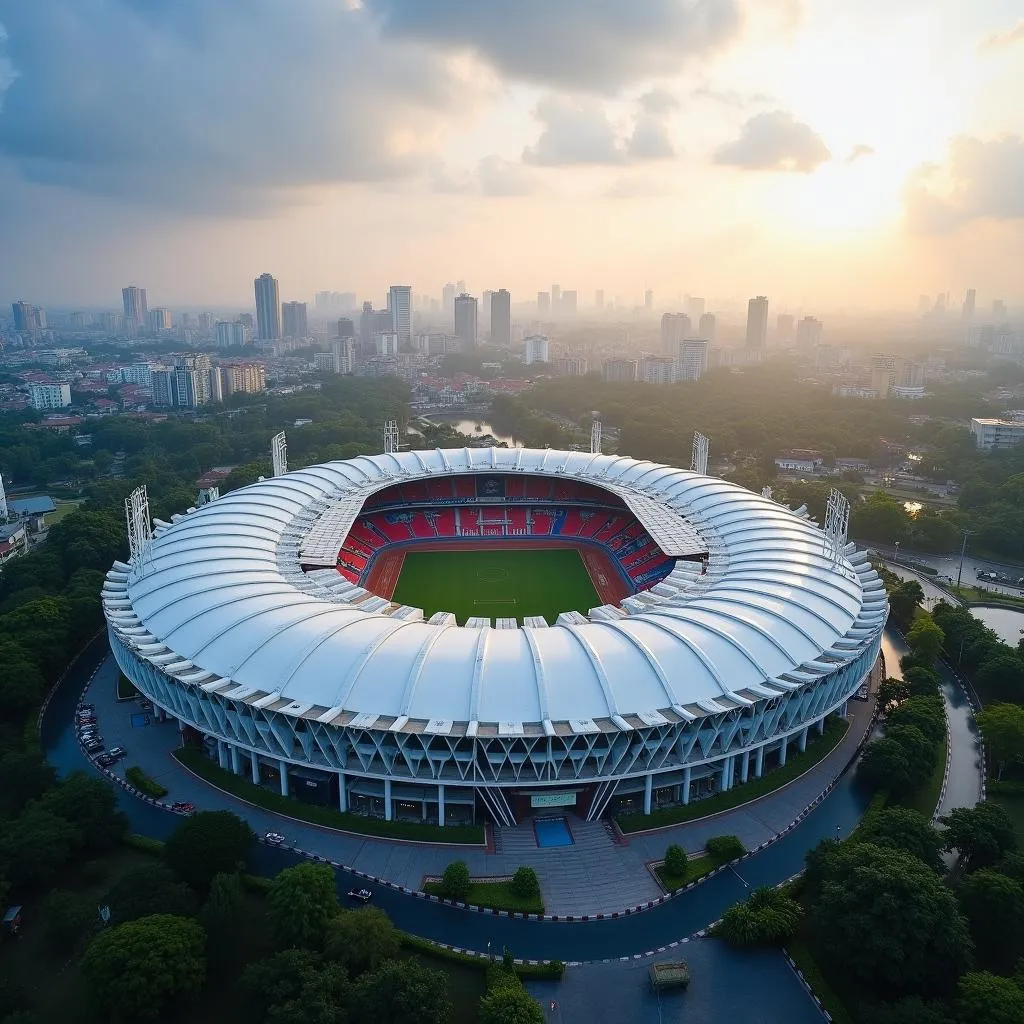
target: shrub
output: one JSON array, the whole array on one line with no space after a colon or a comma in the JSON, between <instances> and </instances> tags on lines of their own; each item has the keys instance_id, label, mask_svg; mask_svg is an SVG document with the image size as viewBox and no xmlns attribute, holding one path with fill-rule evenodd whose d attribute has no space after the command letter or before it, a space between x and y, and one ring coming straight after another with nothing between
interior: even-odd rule
<instances>
[{"instance_id":1,"label":"shrub","mask_svg":"<svg viewBox=\"0 0 1024 1024\"><path fill-rule=\"evenodd\" d=\"M470 889L470 875L468 867L464 861L456 861L451 863L446 867L442 877L442 894L446 898L463 902L468 896Z\"/></svg>"},{"instance_id":2,"label":"shrub","mask_svg":"<svg viewBox=\"0 0 1024 1024\"><path fill-rule=\"evenodd\" d=\"M705 848L708 854L719 864L723 864L743 856L747 852L741 841L734 835L725 835L710 838L707 842Z\"/></svg>"},{"instance_id":3,"label":"shrub","mask_svg":"<svg viewBox=\"0 0 1024 1024\"><path fill-rule=\"evenodd\" d=\"M687 873L688 859L684 850L677 844L672 844L667 848L664 860L664 866L666 871L672 875L680 877L684 877Z\"/></svg>"},{"instance_id":4,"label":"shrub","mask_svg":"<svg viewBox=\"0 0 1024 1024\"><path fill-rule=\"evenodd\" d=\"M540 895L540 884L535 870L528 866L520 866L513 877L511 884L511 888L514 894L525 899L533 898Z\"/></svg>"},{"instance_id":5,"label":"shrub","mask_svg":"<svg viewBox=\"0 0 1024 1024\"><path fill-rule=\"evenodd\" d=\"M761 887L753 891L746 902L736 904L728 909L714 931L733 946L746 947L757 945L780 945L793 936L799 924L802 914L802 907L783 890L767 887Z\"/></svg>"},{"instance_id":6,"label":"shrub","mask_svg":"<svg viewBox=\"0 0 1024 1024\"><path fill-rule=\"evenodd\" d=\"M125 773L126 779L138 790L144 794L155 799L161 799L169 793L166 788L151 778L138 766L130 766Z\"/></svg>"}]
</instances>

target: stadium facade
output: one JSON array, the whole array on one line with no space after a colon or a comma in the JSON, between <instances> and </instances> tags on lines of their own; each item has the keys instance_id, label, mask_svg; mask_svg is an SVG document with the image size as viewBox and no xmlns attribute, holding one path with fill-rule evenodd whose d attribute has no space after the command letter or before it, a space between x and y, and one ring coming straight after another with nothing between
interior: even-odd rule
<instances>
[{"instance_id":1,"label":"stadium facade","mask_svg":"<svg viewBox=\"0 0 1024 1024\"><path fill-rule=\"evenodd\" d=\"M359 813L444 824L488 819L505 825L554 807L593 820L608 812L644 812L730 789L779 765L832 715L841 715L877 660L887 611L886 591L863 552L831 542L806 515L717 478L625 457L551 450L476 448L403 452L313 466L240 489L156 527L147 551L109 571L102 597L114 657L135 686L224 767L294 797ZM556 541L603 553L616 600L589 610L566 609L553 623L532 616L466 619L397 604L368 586L379 558L420 544L541 545Z\"/></svg>"}]
</instances>

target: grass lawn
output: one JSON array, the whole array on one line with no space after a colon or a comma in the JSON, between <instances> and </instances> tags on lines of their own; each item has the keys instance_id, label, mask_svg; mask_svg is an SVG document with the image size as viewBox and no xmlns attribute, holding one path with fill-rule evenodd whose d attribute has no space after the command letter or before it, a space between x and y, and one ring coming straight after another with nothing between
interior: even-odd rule
<instances>
[{"instance_id":1,"label":"grass lawn","mask_svg":"<svg viewBox=\"0 0 1024 1024\"><path fill-rule=\"evenodd\" d=\"M117 683L117 699L122 700L131 699L137 696L138 692L134 685L123 673L119 673Z\"/></svg>"},{"instance_id":2,"label":"grass lawn","mask_svg":"<svg viewBox=\"0 0 1024 1024\"><path fill-rule=\"evenodd\" d=\"M362 834L424 842L481 845L485 842L485 830L482 825L440 826L414 822L386 821L338 811L328 807L302 803L259 786L246 779L216 765L194 747L182 747L174 752L175 758L190 771L218 787L248 802L283 815L331 828Z\"/></svg>"},{"instance_id":3,"label":"grass lawn","mask_svg":"<svg viewBox=\"0 0 1024 1024\"><path fill-rule=\"evenodd\" d=\"M76 499L65 501L61 500L56 502L56 511L45 515L45 523L48 528L59 522L77 510L83 499Z\"/></svg>"},{"instance_id":4,"label":"grass lawn","mask_svg":"<svg viewBox=\"0 0 1024 1024\"><path fill-rule=\"evenodd\" d=\"M521 625L524 616L541 615L552 624L561 611L578 610L584 613L601 603L579 553L575 550L504 550L408 552L392 599L397 602L422 608L427 617L439 611L453 612L461 625L474 616L487 618L514 617Z\"/></svg>"},{"instance_id":5,"label":"grass lawn","mask_svg":"<svg viewBox=\"0 0 1024 1024\"><path fill-rule=\"evenodd\" d=\"M625 834L690 821L729 809L772 792L797 778L830 753L846 735L848 724L845 720L833 717L827 721L822 736L809 734L806 750L801 753L791 753L784 767L775 769L760 778L749 778L747 783L736 786L731 790L692 803L655 811L650 815L634 814L617 817L618 825Z\"/></svg>"},{"instance_id":6,"label":"grass lawn","mask_svg":"<svg viewBox=\"0 0 1024 1024\"><path fill-rule=\"evenodd\" d=\"M469 894L463 902L499 910L524 913L544 913L544 905L541 897L523 898L515 894L512 890L510 881L499 881L487 882L482 881L471 883ZM426 882L423 889L431 895L442 896L442 884L438 882Z\"/></svg>"},{"instance_id":7,"label":"grass lawn","mask_svg":"<svg viewBox=\"0 0 1024 1024\"><path fill-rule=\"evenodd\" d=\"M806 925L801 929L802 935L787 942L785 947L790 956L794 960L835 1024L853 1024L853 1020L844 1002L827 981L816 961L807 937L809 929Z\"/></svg>"},{"instance_id":8,"label":"grass lawn","mask_svg":"<svg viewBox=\"0 0 1024 1024\"><path fill-rule=\"evenodd\" d=\"M1024 597L1000 592L996 592L973 586L963 586L957 587L955 585L948 588L969 604L982 604L996 606L1024 607Z\"/></svg>"},{"instance_id":9,"label":"grass lawn","mask_svg":"<svg viewBox=\"0 0 1024 1024\"><path fill-rule=\"evenodd\" d=\"M667 892L672 892L708 874L718 866L717 862L709 855L704 855L688 861L685 875L679 875L668 872L663 864L654 869L659 882Z\"/></svg>"},{"instance_id":10,"label":"grass lawn","mask_svg":"<svg viewBox=\"0 0 1024 1024\"><path fill-rule=\"evenodd\" d=\"M988 799L1002 807L1010 817L1013 822L1017 837L1019 846L1024 849L1024 797L1012 796L1007 796L999 794L991 794Z\"/></svg>"}]
</instances>

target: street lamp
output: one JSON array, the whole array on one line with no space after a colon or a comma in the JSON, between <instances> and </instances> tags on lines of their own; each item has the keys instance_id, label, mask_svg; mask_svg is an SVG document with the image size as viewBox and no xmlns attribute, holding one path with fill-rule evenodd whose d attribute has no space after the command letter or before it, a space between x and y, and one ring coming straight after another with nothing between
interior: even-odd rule
<instances>
[{"instance_id":1,"label":"street lamp","mask_svg":"<svg viewBox=\"0 0 1024 1024\"><path fill-rule=\"evenodd\" d=\"M968 538L974 532L966 529L962 531L963 533L963 540L961 549L960 558L957 581L957 587L959 588L961 584L963 565Z\"/></svg>"}]
</instances>

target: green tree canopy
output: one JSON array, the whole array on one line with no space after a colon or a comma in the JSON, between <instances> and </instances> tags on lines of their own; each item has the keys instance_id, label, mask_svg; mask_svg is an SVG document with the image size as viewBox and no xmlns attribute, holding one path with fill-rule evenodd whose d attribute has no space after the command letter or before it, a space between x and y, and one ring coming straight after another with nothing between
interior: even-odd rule
<instances>
[{"instance_id":1,"label":"green tree canopy","mask_svg":"<svg viewBox=\"0 0 1024 1024\"><path fill-rule=\"evenodd\" d=\"M303 863L285 869L274 879L268 894L268 912L276 943L282 947L301 947L319 949L322 945L327 922L338 912L335 876L332 869L327 865Z\"/></svg>"},{"instance_id":2,"label":"green tree canopy","mask_svg":"<svg viewBox=\"0 0 1024 1024\"><path fill-rule=\"evenodd\" d=\"M873 844L901 850L912 855L936 872L941 871L942 836L926 816L913 809L894 806L883 810L863 823L862 834L864 840Z\"/></svg>"},{"instance_id":3,"label":"green tree canopy","mask_svg":"<svg viewBox=\"0 0 1024 1024\"><path fill-rule=\"evenodd\" d=\"M946 717L941 697L935 694L928 696L912 696L887 715L887 729L891 730L892 726L914 726L932 743L937 743L946 737Z\"/></svg>"},{"instance_id":4,"label":"green tree canopy","mask_svg":"<svg viewBox=\"0 0 1024 1024\"><path fill-rule=\"evenodd\" d=\"M459 901L465 900L470 890L471 879L468 867L464 861L456 861L448 864L443 873L441 885L442 895L446 898Z\"/></svg>"},{"instance_id":5,"label":"green tree canopy","mask_svg":"<svg viewBox=\"0 0 1024 1024\"><path fill-rule=\"evenodd\" d=\"M373 907L366 907L355 910L342 911L328 921L326 925L324 947L326 959L343 965L352 977L378 968L384 961L397 958L401 947L400 935L384 911Z\"/></svg>"},{"instance_id":6,"label":"green tree canopy","mask_svg":"<svg viewBox=\"0 0 1024 1024\"><path fill-rule=\"evenodd\" d=\"M746 901L736 904L726 910L720 923L715 927L715 934L723 938L731 945L742 948L759 945L781 945L795 934L803 913L800 904L782 889L767 886L755 889Z\"/></svg>"},{"instance_id":7,"label":"green tree canopy","mask_svg":"<svg viewBox=\"0 0 1024 1024\"><path fill-rule=\"evenodd\" d=\"M238 948L236 938L244 922L244 895L239 874L220 873L214 877L210 886L209 893L198 918L208 937L208 951L212 967L224 968L234 964Z\"/></svg>"},{"instance_id":8,"label":"green tree canopy","mask_svg":"<svg viewBox=\"0 0 1024 1024\"><path fill-rule=\"evenodd\" d=\"M353 1024L380 1024L386 1020L389 1024L447 1024L451 1020L452 1006L447 989L447 978L442 972L428 968L413 960L385 962L378 970L363 976L352 984L350 1011Z\"/></svg>"},{"instance_id":9,"label":"green tree canopy","mask_svg":"<svg viewBox=\"0 0 1024 1024\"><path fill-rule=\"evenodd\" d=\"M995 703L988 706L976 714L976 720L984 739L987 753L996 761L998 775L1000 779L1005 768L1024 760L1024 705L1005 703Z\"/></svg>"},{"instance_id":10,"label":"green tree canopy","mask_svg":"<svg viewBox=\"0 0 1024 1024\"><path fill-rule=\"evenodd\" d=\"M110 909L112 923L116 925L157 914L168 914L180 917L189 917L195 915L197 903L193 890L185 883L178 880L168 867L157 862L127 872L115 881L102 900Z\"/></svg>"},{"instance_id":11,"label":"green tree canopy","mask_svg":"<svg viewBox=\"0 0 1024 1024\"><path fill-rule=\"evenodd\" d=\"M967 876L960 885L957 893L961 906L970 926L980 963L1003 973L1010 971L1020 956L1024 954L1024 888L1016 881L992 869L981 869Z\"/></svg>"},{"instance_id":12,"label":"green tree canopy","mask_svg":"<svg viewBox=\"0 0 1024 1024\"><path fill-rule=\"evenodd\" d=\"M541 1005L521 987L517 988L506 986L486 993L481 1000L477 1020L482 1024L544 1024L545 1016Z\"/></svg>"},{"instance_id":13,"label":"green tree canopy","mask_svg":"<svg viewBox=\"0 0 1024 1024\"><path fill-rule=\"evenodd\" d=\"M254 836L248 824L231 811L201 811L183 819L166 842L165 855L167 862L180 878L197 889L206 890L216 874L234 872L244 865Z\"/></svg>"},{"instance_id":14,"label":"green tree canopy","mask_svg":"<svg viewBox=\"0 0 1024 1024\"><path fill-rule=\"evenodd\" d=\"M930 665L938 658L945 640L945 634L941 628L930 615L922 614L916 618L906 635L907 642L913 654L925 664Z\"/></svg>"},{"instance_id":15,"label":"green tree canopy","mask_svg":"<svg viewBox=\"0 0 1024 1024\"><path fill-rule=\"evenodd\" d=\"M958 851L965 869L974 870L995 864L1001 857L1017 848L1016 836L1012 821L1003 808L986 800L972 808L956 808L939 820L946 830L943 837L945 849Z\"/></svg>"},{"instance_id":16,"label":"green tree canopy","mask_svg":"<svg viewBox=\"0 0 1024 1024\"><path fill-rule=\"evenodd\" d=\"M82 972L89 986L92 1002L115 1024L158 1018L171 1004L181 1000L194 999L200 991L206 977L205 933L195 920L168 915L153 915L110 928L97 936L82 959Z\"/></svg>"},{"instance_id":17,"label":"green tree canopy","mask_svg":"<svg viewBox=\"0 0 1024 1024\"><path fill-rule=\"evenodd\" d=\"M958 1024L1019 1024L1024 1018L1024 991L1011 980L985 972L967 973L959 982L956 1003Z\"/></svg>"},{"instance_id":18,"label":"green tree canopy","mask_svg":"<svg viewBox=\"0 0 1024 1024\"><path fill-rule=\"evenodd\" d=\"M83 843L88 850L98 852L110 849L121 840L127 829L127 817L118 810L116 794L112 786L104 780L89 776L78 770L44 795L41 805L63 818L79 830Z\"/></svg>"},{"instance_id":19,"label":"green tree canopy","mask_svg":"<svg viewBox=\"0 0 1024 1024\"><path fill-rule=\"evenodd\" d=\"M14 886L25 886L41 885L49 881L60 867L69 860L73 852L81 846L82 839L80 831L73 825L36 802L30 805L16 818L0 824L0 863L5 864L10 883Z\"/></svg>"}]
</instances>

